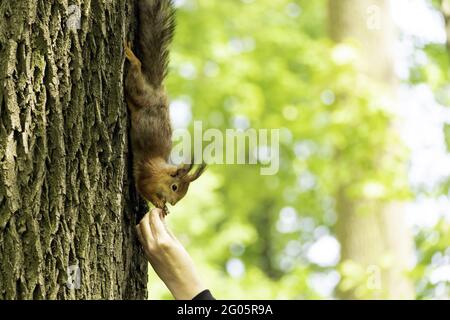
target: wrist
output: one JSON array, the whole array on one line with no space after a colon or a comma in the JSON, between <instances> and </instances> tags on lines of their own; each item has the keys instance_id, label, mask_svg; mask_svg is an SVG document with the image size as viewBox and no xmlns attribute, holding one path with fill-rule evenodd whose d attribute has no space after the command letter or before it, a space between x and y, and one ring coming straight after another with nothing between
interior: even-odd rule
<instances>
[{"instance_id":1,"label":"wrist","mask_svg":"<svg viewBox=\"0 0 450 320\"><path fill-rule=\"evenodd\" d=\"M204 285L198 280L186 280L184 281L169 281L167 284L168 288L176 300L192 300L196 296L203 291L208 288Z\"/></svg>"}]
</instances>

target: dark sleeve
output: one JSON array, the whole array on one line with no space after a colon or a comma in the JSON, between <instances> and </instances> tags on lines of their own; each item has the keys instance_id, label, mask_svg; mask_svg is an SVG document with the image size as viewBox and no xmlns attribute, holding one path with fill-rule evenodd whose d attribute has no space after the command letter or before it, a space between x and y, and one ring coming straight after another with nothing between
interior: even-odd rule
<instances>
[{"instance_id":1,"label":"dark sleeve","mask_svg":"<svg viewBox=\"0 0 450 320\"><path fill-rule=\"evenodd\" d=\"M210 291L210 290L207 289L201 292L192 299L193 300L216 300L212 295Z\"/></svg>"}]
</instances>

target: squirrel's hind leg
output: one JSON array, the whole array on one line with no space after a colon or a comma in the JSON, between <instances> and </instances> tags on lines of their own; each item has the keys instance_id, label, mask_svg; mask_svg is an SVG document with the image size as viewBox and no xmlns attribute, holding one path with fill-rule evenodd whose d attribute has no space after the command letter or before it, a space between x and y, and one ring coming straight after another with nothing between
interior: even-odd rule
<instances>
[{"instance_id":1,"label":"squirrel's hind leg","mask_svg":"<svg viewBox=\"0 0 450 320\"><path fill-rule=\"evenodd\" d=\"M125 55L132 65L137 67L140 68L141 68L141 62L134 53L131 48L130 42L126 43L125 41L124 43L125 51Z\"/></svg>"},{"instance_id":2,"label":"squirrel's hind leg","mask_svg":"<svg viewBox=\"0 0 450 320\"><path fill-rule=\"evenodd\" d=\"M130 64L131 65L126 78L125 83L126 94L129 106L132 112L136 111L146 106L151 104L151 97L149 93L145 79L141 69L141 62L137 56L135 55L130 46L130 43L124 43L125 53L126 59L129 60Z\"/></svg>"}]
</instances>

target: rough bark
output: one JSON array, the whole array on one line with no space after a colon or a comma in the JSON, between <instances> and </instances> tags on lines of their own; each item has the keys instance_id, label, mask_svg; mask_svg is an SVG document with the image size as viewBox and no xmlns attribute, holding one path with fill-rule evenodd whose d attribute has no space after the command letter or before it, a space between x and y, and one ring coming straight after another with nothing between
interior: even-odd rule
<instances>
[{"instance_id":1,"label":"rough bark","mask_svg":"<svg viewBox=\"0 0 450 320\"><path fill-rule=\"evenodd\" d=\"M339 291L339 297L348 299L357 298L414 298L414 292L412 284L406 276L406 271L413 254L413 240L405 224L403 208L402 203L376 201L368 199L356 199L349 197L345 186L342 186L337 197L338 220L337 225L337 235L341 245L341 261L352 261L361 266L370 276L371 272L380 272L380 287L375 286L358 292L358 289ZM393 67L393 52L395 36L395 32L389 11L389 5L387 0L329 0L330 34L335 41L339 42L351 39L359 43L361 50L358 69L363 73L381 90L394 95L396 87L396 79ZM392 150L380 151L379 159L392 156L395 152L396 146L391 146Z\"/></svg>"},{"instance_id":2,"label":"rough bark","mask_svg":"<svg viewBox=\"0 0 450 320\"><path fill-rule=\"evenodd\" d=\"M132 205L135 195L130 183L128 148L128 119L123 97L123 43L134 15L130 3L125 0L56 0L50 1L26 0L0 0L0 299L146 299L147 266L136 240L134 230L135 219ZM78 265L81 272L79 289L67 287L68 269L70 265Z\"/></svg>"}]
</instances>

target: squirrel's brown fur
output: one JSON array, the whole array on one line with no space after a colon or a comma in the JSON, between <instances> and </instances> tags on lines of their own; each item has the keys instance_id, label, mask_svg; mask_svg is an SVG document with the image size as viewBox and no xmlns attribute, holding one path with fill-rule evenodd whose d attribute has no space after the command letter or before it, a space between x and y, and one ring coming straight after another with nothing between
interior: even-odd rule
<instances>
[{"instance_id":1,"label":"squirrel's brown fur","mask_svg":"<svg viewBox=\"0 0 450 320\"><path fill-rule=\"evenodd\" d=\"M168 163L172 145L171 141L172 131L170 123L168 101L163 84L164 79L167 74L168 62L168 46L172 40L175 24L174 15L175 11L171 0L139 0L139 27L138 32L139 46L138 50L140 59L132 52L129 44L125 44L125 53L130 65L125 83L126 98L131 114L131 137L133 152L133 162L135 180L137 189L142 196L153 203L157 207L167 210L166 202L173 205L185 196L190 183L199 177L205 169L205 165L201 165L194 173L189 173L192 168L192 164L176 166Z\"/></svg>"}]
</instances>

